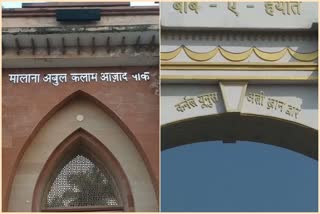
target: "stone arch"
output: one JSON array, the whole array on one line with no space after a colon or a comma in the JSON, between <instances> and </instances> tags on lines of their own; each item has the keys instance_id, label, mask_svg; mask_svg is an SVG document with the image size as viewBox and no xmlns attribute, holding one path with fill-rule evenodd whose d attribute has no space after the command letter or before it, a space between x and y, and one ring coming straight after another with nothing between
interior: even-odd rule
<instances>
[{"instance_id":1,"label":"stone arch","mask_svg":"<svg viewBox=\"0 0 320 214\"><path fill-rule=\"evenodd\" d=\"M296 123L273 117L249 114L233 113L224 113L213 115L197 117L179 121L163 125L161 131L161 141L162 150L168 149L182 145L199 142L222 140L225 142L234 142L237 140L259 142L285 148L302 154L317 160L318 158L318 131L309 127Z\"/></svg>"},{"instance_id":2,"label":"stone arch","mask_svg":"<svg viewBox=\"0 0 320 214\"><path fill-rule=\"evenodd\" d=\"M120 164L110 151L96 138L84 129L79 128L64 140L53 152L45 164L38 178L33 195L32 207L32 211L42 211L43 199L46 192L45 190L48 186L54 177L53 175L62 167L64 163L68 162L79 150L87 154L98 163L100 167L106 170L110 173L116 184L116 186L119 190L122 203L123 209L106 209L106 207L99 207L86 209L84 208L78 210L82 211L86 210L91 211L104 211L102 210L117 211L121 210L126 211L134 211L134 202L130 186L127 178ZM77 209L69 209L76 212ZM59 211L59 209L52 209L55 211ZM68 209L61 209L65 211L68 211Z\"/></svg>"},{"instance_id":3,"label":"stone arch","mask_svg":"<svg viewBox=\"0 0 320 214\"><path fill-rule=\"evenodd\" d=\"M119 162L123 169L127 177L132 190L133 200L136 202L135 207L135 211L154 211L158 209L157 201L154 188L148 170L148 166L136 145L132 141L132 135L128 134L129 130L122 127L126 125L110 110L99 101L90 95L82 91L77 91L66 98L58 104L43 118L34 131L23 151L15 173L12 179L11 193L9 197L9 211L31 211L32 198L31 196L35 187L35 182L39 175L44 165L56 147L73 132L80 128L84 129L89 132L99 140L115 157ZM31 186L25 189L25 194L19 195L19 190L23 187ZM84 120L78 122L76 118L77 114L84 116ZM19 201L25 205L16 206ZM39 159L35 160L37 154L41 156ZM117 144L115 139L122 143ZM108 133L112 140L108 139Z\"/></svg>"}]
</instances>

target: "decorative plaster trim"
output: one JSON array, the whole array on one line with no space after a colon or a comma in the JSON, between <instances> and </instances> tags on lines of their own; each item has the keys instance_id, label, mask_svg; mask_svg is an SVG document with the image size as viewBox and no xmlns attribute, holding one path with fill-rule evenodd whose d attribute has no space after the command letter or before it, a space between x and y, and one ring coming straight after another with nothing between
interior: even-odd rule
<instances>
[{"instance_id":1,"label":"decorative plaster trim","mask_svg":"<svg viewBox=\"0 0 320 214\"><path fill-rule=\"evenodd\" d=\"M288 52L292 57L298 61L303 62L312 62L318 58L318 51L311 52L307 53L301 53L294 50L288 47L285 48L280 51L274 52L268 52L260 50L256 47L252 47L245 51L237 53L229 51L219 46L210 51L206 52L196 52L190 49L183 45L178 48L172 51L168 52L161 52L161 61L167 61L172 60L180 54L182 49L188 57L192 60L202 62L210 60L216 56L218 52L226 59L230 61L236 62L240 62L245 60L249 58L253 53L262 60L271 62L280 60Z\"/></svg>"},{"instance_id":2,"label":"decorative plaster trim","mask_svg":"<svg viewBox=\"0 0 320 214\"><path fill-rule=\"evenodd\" d=\"M242 107L244 98L245 96L248 83L246 82L231 82L227 81L229 82L219 82L219 85L222 95L225 106L226 112L240 112ZM237 107L233 109L230 105L229 107L228 99L227 98L228 94L226 91L226 87L230 86L231 85L237 85L242 86L240 98L238 103Z\"/></svg>"},{"instance_id":3,"label":"decorative plaster trim","mask_svg":"<svg viewBox=\"0 0 320 214\"><path fill-rule=\"evenodd\" d=\"M164 70L223 70L246 71L318 71L318 64L311 62L306 62L300 63L302 62L284 63L265 63L261 62L261 63L256 62L248 63L228 62L224 63L218 62L161 62L161 69Z\"/></svg>"},{"instance_id":4,"label":"decorative plaster trim","mask_svg":"<svg viewBox=\"0 0 320 214\"><path fill-rule=\"evenodd\" d=\"M266 41L271 42L284 41L288 42L305 41L317 41L318 37L315 29L310 31L293 31L289 33L279 31L279 32L275 31L265 32L266 31L261 32L243 31L227 31L223 30L215 31L193 31L187 30L189 31L166 29L162 29L161 36L164 41L176 40L181 41L185 40L190 41L253 41L251 42L258 41Z\"/></svg>"},{"instance_id":5,"label":"decorative plaster trim","mask_svg":"<svg viewBox=\"0 0 320 214\"><path fill-rule=\"evenodd\" d=\"M318 77L312 76L314 77L299 77L279 76L215 76L195 75L167 75L161 75L160 79L163 80L196 80L200 81L213 80L220 81L224 80L231 81L240 81L238 80L245 81L253 81L257 80L262 81L271 81L269 80L276 81L308 81L306 82L313 81L318 81Z\"/></svg>"}]
</instances>

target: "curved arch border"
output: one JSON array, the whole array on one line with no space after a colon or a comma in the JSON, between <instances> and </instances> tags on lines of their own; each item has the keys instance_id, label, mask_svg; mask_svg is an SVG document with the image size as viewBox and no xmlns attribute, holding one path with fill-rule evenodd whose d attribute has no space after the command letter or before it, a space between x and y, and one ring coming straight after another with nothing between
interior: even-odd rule
<instances>
[{"instance_id":1,"label":"curved arch border","mask_svg":"<svg viewBox=\"0 0 320 214\"><path fill-rule=\"evenodd\" d=\"M110 172L116 183L121 195L122 202L124 207L124 211L134 211L134 201L129 182L119 162L107 148L96 138L84 129L79 128L70 135L62 142L59 145L53 152L45 164L37 180L33 195L32 206L32 212L38 212L42 210L42 205L43 195L46 191L47 185L52 179L52 175L59 166L64 157L74 153L80 147L86 148L88 153L92 156L97 156L93 159L100 165L98 166L103 167L109 172ZM105 210L105 207L89 207L90 211L94 210L97 211L101 211ZM82 208L78 210L84 211L87 208ZM69 211L65 207L62 211ZM70 211L77 211L77 209L70 209ZM117 211L117 209L113 209L107 211ZM55 209L51 211L57 211L60 209Z\"/></svg>"},{"instance_id":2,"label":"curved arch border","mask_svg":"<svg viewBox=\"0 0 320 214\"><path fill-rule=\"evenodd\" d=\"M142 147L135 135L116 113L105 105L95 97L82 90L77 90L72 93L66 96L59 101L56 105L51 108L35 127L27 139L22 148L19 152L18 156L14 164L13 170L9 177L9 180L6 194L3 198L2 210L7 212L9 204L9 200L11 193L13 181L17 171L17 167L18 167L23 155L39 131L53 115L65 106L66 104L79 97L82 97L94 103L116 122L134 144L135 147L142 158L149 174L151 179L154 190L155 191L157 200L159 201L159 195L158 182L155 177L152 170L151 164L148 159L145 152Z\"/></svg>"},{"instance_id":3,"label":"curved arch border","mask_svg":"<svg viewBox=\"0 0 320 214\"><path fill-rule=\"evenodd\" d=\"M276 146L294 151L314 159L318 160L318 131L298 123L269 116L250 114L244 114L237 112L230 113L226 113L211 115L197 117L185 119L166 124L161 127L161 151L179 146L198 142L222 140L228 143L239 140L259 142ZM241 129L241 135L239 135L239 129Z\"/></svg>"}]
</instances>

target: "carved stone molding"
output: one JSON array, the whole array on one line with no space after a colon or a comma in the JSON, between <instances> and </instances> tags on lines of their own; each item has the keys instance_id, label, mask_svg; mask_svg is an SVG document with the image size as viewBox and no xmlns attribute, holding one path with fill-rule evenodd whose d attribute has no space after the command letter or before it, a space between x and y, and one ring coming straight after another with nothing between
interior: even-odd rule
<instances>
[{"instance_id":1,"label":"carved stone molding","mask_svg":"<svg viewBox=\"0 0 320 214\"><path fill-rule=\"evenodd\" d=\"M161 36L163 41L168 40L180 40L213 41L317 41L318 37L316 32L273 32L255 32L245 31L247 32L241 31L195 31L166 31L162 30Z\"/></svg>"},{"instance_id":2,"label":"carved stone molding","mask_svg":"<svg viewBox=\"0 0 320 214\"><path fill-rule=\"evenodd\" d=\"M253 54L260 58L261 60L269 62L274 62L279 60L288 54L297 61L302 62L311 62L315 61L318 57L318 50L311 52L305 53L301 53L294 50L288 47L276 52L270 52L264 51L256 47L251 47L245 51L236 53L229 51L222 47L218 46L207 52L197 52L190 49L185 46L181 46L173 51L165 52L161 52L161 61L169 61L175 58L183 51L191 60L200 62L204 62L208 61L213 58L219 53L227 60L233 62L240 62L245 60L249 58Z\"/></svg>"}]
</instances>

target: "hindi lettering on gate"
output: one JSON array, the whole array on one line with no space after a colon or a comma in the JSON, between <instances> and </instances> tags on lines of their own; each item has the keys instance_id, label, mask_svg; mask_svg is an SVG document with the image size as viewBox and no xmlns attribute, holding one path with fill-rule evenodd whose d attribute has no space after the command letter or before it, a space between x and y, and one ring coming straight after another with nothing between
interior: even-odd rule
<instances>
[{"instance_id":1,"label":"hindi lettering on gate","mask_svg":"<svg viewBox=\"0 0 320 214\"><path fill-rule=\"evenodd\" d=\"M9 74L9 81L15 83L13 84L20 83L28 84L33 83L39 83L40 81L40 74Z\"/></svg>"},{"instance_id":2,"label":"hindi lettering on gate","mask_svg":"<svg viewBox=\"0 0 320 214\"><path fill-rule=\"evenodd\" d=\"M275 98L267 97L265 96L263 91L260 91L260 93L249 92L246 98L248 102L255 105L266 108L267 110L279 112L287 115L296 119L298 118L298 115L301 110L300 108L294 106Z\"/></svg>"},{"instance_id":3,"label":"hindi lettering on gate","mask_svg":"<svg viewBox=\"0 0 320 214\"><path fill-rule=\"evenodd\" d=\"M14 84L27 84L44 82L45 83L49 83L54 86L58 86L63 83L67 83L69 81L77 83L84 83L97 82L99 81L115 83L118 82L128 82L130 78L128 72L103 72L101 73L72 73L68 74L64 73L56 73L42 74L44 75L38 74L9 74L9 81ZM131 74L131 79L134 81L150 81L151 77L149 72L141 72L143 73L138 72L138 73Z\"/></svg>"},{"instance_id":4,"label":"hindi lettering on gate","mask_svg":"<svg viewBox=\"0 0 320 214\"><path fill-rule=\"evenodd\" d=\"M174 106L178 112L183 112L186 110L191 109L196 107L201 106L202 110L204 108L213 108L214 104L216 104L219 100L218 93L216 92L212 92L214 93L210 93L199 95L195 97L191 97L187 98L186 96L184 97L182 102L178 103L175 105ZM199 102L199 106L198 104Z\"/></svg>"}]
</instances>

